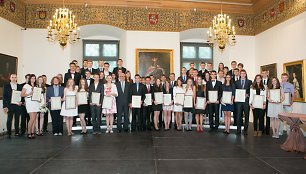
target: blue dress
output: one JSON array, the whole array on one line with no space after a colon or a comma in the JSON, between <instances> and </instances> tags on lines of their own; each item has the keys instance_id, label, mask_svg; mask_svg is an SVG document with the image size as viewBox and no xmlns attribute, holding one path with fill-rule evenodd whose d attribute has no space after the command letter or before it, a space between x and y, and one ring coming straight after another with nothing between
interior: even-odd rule
<instances>
[{"instance_id":1,"label":"blue dress","mask_svg":"<svg viewBox=\"0 0 306 174\"><path fill-rule=\"evenodd\" d=\"M232 111L232 112L234 111L234 107L233 104L221 104L221 110L224 111ZM231 93L234 94L235 87L233 86L235 85L226 86L224 83L222 86L222 90L225 91L233 92Z\"/></svg>"}]
</instances>

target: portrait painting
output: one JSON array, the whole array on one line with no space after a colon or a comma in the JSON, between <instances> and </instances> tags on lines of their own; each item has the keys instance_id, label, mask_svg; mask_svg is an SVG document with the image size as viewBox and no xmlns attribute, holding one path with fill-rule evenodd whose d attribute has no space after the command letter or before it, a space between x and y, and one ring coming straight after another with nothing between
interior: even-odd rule
<instances>
[{"instance_id":1,"label":"portrait painting","mask_svg":"<svg viewBox=\"0 0 306 174\"><path fill-rule=\"evenodd\" d=\"M299 61L285 63L283 69L284 67L284 72L286 72L288 74L289 78L289 82L292 83L294 87L295 99L294 101L301 102L305 102L305 96L306 92L305 90L306 80L304 80L305 78L305 68L306 60L301 60Z\"/></svg>"},{"instance_id":2,"label":"portrait painting","mask_svg":"<svg viewBox=\"0 0 306 174\"><path fill-rule=\"evenodd\" d=\"M9 83L10 81L9 76L13 73L17 74L17 67L18 61L17 57L15 57L3 54L0 53L0 87L0 99L2 99L3 93L3 89L4 85Z\"/></svg>"},{"instance_id":3,"label":"portrait painting","mask_svg":"<svg viewBox=\"0 0 306 174\"><path fill-rule=\"evenodd\" d=\"M173 50L165 49L136 49L136 73L140 74L140 76L144 77L152 75L156 78L160 78L164 73L167 77L168 76L173 72Z\"/></svg>"},{"instance_id":4,"label":"portrait painting","mask_svg":"<svg viewBox=\"0 0 306 174\"><path fill-rule=\"evenodd\" d=\"M277 77L277 64L275 63L271 64L265 65L260 66L260 70L261 72L263 71L267 71L268 75L270 78Z\"/></svg>"}]
</instances>

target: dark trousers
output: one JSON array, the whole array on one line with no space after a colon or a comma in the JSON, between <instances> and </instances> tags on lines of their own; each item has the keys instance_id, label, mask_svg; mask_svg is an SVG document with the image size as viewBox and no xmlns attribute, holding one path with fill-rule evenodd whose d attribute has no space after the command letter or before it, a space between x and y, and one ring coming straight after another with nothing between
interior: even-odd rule
<instances>
[{"instance_id":1,"label":"dark trousers","mask_svg":"<svg viewBox=\"0 0 306 174\"><path fill-rule=\"evenodd\" d=\"M253 119L254 129L254 131L258 131L258 124L259 126L259 131L262 131L263 133L264 129L264 111L265 110L256 108L252 110L253 112L254 121Z\"/></svg>"},{"instance_id":2,"label":"dark trousers","mask_svg":"<svg viewBox=\"0 0 306 174\"><path fill-rule=\"evenodd\" d=\"M249 122L249 112L250 108L249 103L249 99L245 99L247 100L244 103L240 102L236 102L235 104L237 108L237 131L240 132L241 132L241 127L243 123L243 113L245 117L244 130L244 132L247 133Z\"/></svg>"},{"instance_id":3,"label":"dark trousers","mask_svg":"<svg viewBox=\"0 0 306 174\"><path fill-rule=\"evenodd\" d=\"M211 129L215 128L218 129L219 125L219 104L210 104L208 105L209 117L209 121L210 127ZM215 122L213 121L213 117L215 117Z\"/></svg>"},{"instance_id":4,"label":"dark trousers","mask_svg":"<svg viewBox=\"0 0 306 174\"><path fill-rule=\"evenodd\" d=\"M8 110L7 117L7 124L6 122L7 130L7 134L10 135L11 135L12 122L13 116L14 118L14 122L15 134L19 134L19 123L21 111L21 107L17 105L11 105L10 109Z\"/></svg>"},{"instance_id":5,"label":"dark trousers","mask_svg":"<svg viewBox=\"0 0 306 174\"><path fill-rule=\"evenodd\" d=\"M233 125L236 126L237 126L237 108L235 104L234 105L233 117L234 121Z\"/></svg>"},{"instance_id":6,"label":"dark trousers","mask_svg":"<svg viewBox=\"0 0 306 174\"><path fill-rule=\"evenodd\" d=\"M161 111L159 115L159 127L163 127L164 123L163 125L163 112Z\"/></svg>"},{"instance_id":7,"label":"dark trousers","mask_svg":"<svg viewBox=\"0 0 306 174\"><path fill-rule=\"evenodd\" d=\"M129 120L129 109L128 105L117 105L117 128L120 132L122 129L122 114L124 118L124 120L123 128L126 132L128 130Z\"/></svg>"},{"instance_id":8,"label":"dark trousers","mask_svg":"<svg viewBox=\"0 0 306 174\"><path fill-rule=\"evenodd\" d=\"M44 115L44 119L43 128L42 128L45 132L47 130L48 122L48 118L49 112L47 111Z\"/></svg>"},{"instance_id":9,"label":"dark trousers","mask_svg":"<svg viewBox=\"0 0 306 174\"><path fill-rule=\"evenodd\" d=\"M52 120L52 128L53 134L58 133L63 133L63 116L60 115L60 110L50 110L50 112Z\"/></svg>"},{"instance_id":10,"label":"dark trousers","mask_svg":"<svg viewBox=\"0 0 306 174\"><path fill-rule=\"evenodd\" d=\"M100 106L93 105L95 106L90 106L91 112L91 114L90 114L92 118L93 132L97 132L101 131L100 124L101 126L100 122L101 124L101 112L102 110Z\"/></svg>"},{"instance_id":11,"label":"dark trousers","mask_svg":"<svg viewBox=\"0 0 306 174\"><path fill-rule=\"evenodd\" d=\"M141 112L141 108L133 108L132 111L132 121L131 128L134 132L136 130L136 126L138 130L142 130L143 121L144 119L142 117Z\"/></svg>"},{"instance_id":12,"label":"dark trousers","mask_svg":"<svg viewBox=\"0 0 306 174\"><path fill-rule=\"evenodd\" d=\"M27 124L29 120L29 114L28 114L25 106L23 106L25 105L21 106L21 117L20 121L21 121L20 125L21 129L20 128L21 134L24 134L26 132L27 128Z\"/></svg>"},{"instance_id":13,"label":"dark trousers","mask_svg":"<svg viewBox=\"0 0 306 174\"><path fill-rule=\"evenodd\" d=\"M151 129L151 125L152 119L151 120L152 110L152 106L145 106L141 109L143 109L143 120L144 118L143 123L143 127L144 131L145 129L149 129L149 130Z\"/></svg>"},{"instance_id":14,"label":"dark trousers","mask_svg":"<svg viewBox=\"0 0 306 174\"><path fill-rule=\"evenodd\" d=\"M266 104L266 109L264 109L264 113L263 114L265 118L266 116L266 124L264 132L267 134L271 133L270 132L270 117L267 116L268 106L268 100Z\"/></svg>"}]
</instances>

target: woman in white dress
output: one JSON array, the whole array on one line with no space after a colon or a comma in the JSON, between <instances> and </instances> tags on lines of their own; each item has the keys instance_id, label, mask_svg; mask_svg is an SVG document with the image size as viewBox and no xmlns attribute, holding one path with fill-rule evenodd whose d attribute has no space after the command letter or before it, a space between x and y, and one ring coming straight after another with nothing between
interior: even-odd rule
<instances>
[{"instance_id":1,"label":"woman in white dress","mask_svg":"<svg viewBox=\"0 0 306 174\"><path fill-rule=\"evenodd\" d=\"M116 98L118 95L117 89L116 85L112 83L112 76L110 75L108 75L106 79L107 83L105 84L104 85L104 96L111 97L112 97L112 107L108 109L104 108L102 109L102 113L106 116L106 120L107 128L106 133L113 133L112 127L113 129L114 114L118 113L117 112L116 103Z\"/></svg>"},{"instance_id":2,"label":"woman in white dress","mask_svg":"<svg viewBox=\"0 0 306 174\"><path fill-rule=\"evenodd\" d=\"M36 119L36 126L35 126L37 131L36 132L37 135L39 136L43 136L42 130L44 121L44 115L47 111L46 102L46 86L45 84L42 76L39 76L37 79L37 86L35 87L42 88L42 91L40 105L40 110Z\"/></svg>"},{"instance_id":3,"label":"woman in white dress","mask_svg":"<svg viewBox=\"0 0 306 174\"><path fill-rule=\"evenodd\" d=\"M64 90L64 102L63 102L61 111L60 115L64 117L65 117L65 119L67 130L68 136L69 136L73 135L72 130L73 121L73 117L77 116L78 114L78 109L77 107L73 109L66 109L66 96L73 95L75 95L76 97L77 90L75 86L74 80L73 79L69 79L67 82L67 84Z\"/></svg>"},{"instance_id":4,"label":"woman in white dress","mask_svg":"<svg viewBox=\"0 0 306 174\"><path fill-rule=\"evenodd\" d=\"M22 92L21 93L21 97L25 97L25 102L27 113L29 114L30 118L29 122L28 123L28 137L29 139L33 139L35 137L34 134L35 122L37 115L37 114L40 110L40 102L36 101L32 101L33 88L36 86L36 76L33 74L32 73L29 77L29 82L23 86Z\"/></svg>"},{"instance_id":5,"label":"woman in white dress","mask_svg":"<svg viewBox=\"0 0 306 174\"><path fill-rule=\"evenodd\" d=\"M270 117L271 121L272 129L273 133L272 137L275 138L279 138L279 132L280 122L278 116L279 113L283 112L283 107L282 103L284 99L284 95L283 91L280 86L280 83L278 79L274 77L268 86L267 96L268 102L268 107L267 116ZM274 101L270 98L270 90L274 90L272 89L280 89L280 102Z\"/></svg>"},{"instance_id":6,"label":"woman in white dress","mask_svg":"<svg viewBox=\"0 0 306 174\"><path fill-rule=\"evenodd\" d=\"M176 94L179 93L185 93L185 90L183 88L183 83L181 78L178 78L177 81L176 85L173 89L173 98L174 102L173 111L175 113L175 117L177 129L179 131L183 130L182 129L182 118L183 110L183 106L177 103L176 98Z\"/></svg>"},{"instance_id":7,"label":"woman in white dress","mask_svg":"<svg viewBox=\"0 0 306 174\"><path fill-rule=\"evenodd\" d=\"M184 113L185 127L187 131L191 131L192 129L192 122L193 108L188 108L184 107L183 109ZM190 77L187 81L187 85L185 91L185 96L190 95L192 96L193 100L194 103L194 93L195 95L194 83L192 79Z\"/></svg>"},{"instance_id":8,"label":"woman in white dress","mask_svg":"<svg viewBox=\"0 0 306 174\"><path fill-rule=\"evenodd\" d=\"M170 123L171 115L173 108L173 90L170 85L170 83L167 79L165 82L165 88L163 88L163 94L170 94L171 96L171 101L170 105L163 105L163 112L165 128L166 131L170 130Z\"/></svg>"}]
</instances>

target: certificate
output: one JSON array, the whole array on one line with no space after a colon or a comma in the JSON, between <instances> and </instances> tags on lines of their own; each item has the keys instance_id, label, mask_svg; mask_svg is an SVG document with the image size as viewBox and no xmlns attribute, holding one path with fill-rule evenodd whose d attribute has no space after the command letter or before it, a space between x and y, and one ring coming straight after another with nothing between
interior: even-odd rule
<instances>
[{"instance_id":1,"label":"certificate","mask_svg":"<svg viewBox=\"0 0 306 174\"><path fill-rule=\"evenodd\" d=\"M271 89L270 92L270 99L275 102L280 102L280 97L281 99L280 93L280 89Z\"/></svg>"},{"instance_id":2,"label":"certificate","mask_svg":"<svg viewBox=\"0 0 306 174\"><path fill-rule=\"evenodd\" d=\"M113 104L113 97L109 96L104 96L103 101L102 108L105 109L111 109Z\"/></svg>"},{"instance_id":3,"label":"certificate","mask_svg":"<svg viewBox=\"0 0 306 174\"><path fill-rule=\"evenodd\" d=\"M101 104L100 101L101 93L93 92L92 91L91 98L91 103L92 103L96 105L100 105Z\"/></svg>"},{"instance_id":4,"label":"certificate","mask_svg":"<svg viewBox=\"0 0 306 174\"><path fill-rule=\"evenodd\" d=\"M246 96L246 90L244 89L236 89L235 96L235 102L245 102Z\"/></svg>"},{"instance_id":5,"label":"certificate","mask_svg":"<svg viewBox=\"0 0 306 174\"><path fill-rule=\"evenodd\" d=\"M284 93L285 98L283 102L283 105L288 106L292 105L291 104L291 93Z\"/></svg>"},{"instance_id":6,"label":"certificate","mask_svg":"<svg viewBox=\"0 0 306 174\"><path fill-rule=\"evenodd\" d=\"M187 85L188 84L184 84L182 85L184 90L186 89Z\"/></svg>"},{"instance_id":7,"label":"certificate","mask_svg":"<svg viewBox=\"0 0 306 174\"><path fill-rule=\"evenodd\" d=\"M77 93L78 105L83 105L88 104L87 97L87 92L79 92Z\"/></svg>"},{"instance_id":8,"label":"certificate","mask_svg":"<svg viewBox=\"0 0 306 174\"><path fill-rule=\"evenodd\" d=\"M152 97L151 93L147 93L149 94L145 94L145 96L146 98L145 97L144 103L148 106L152 105Z\"/></svg>"},{"instance_id":9,"label":"certificate","mask_svg":"<svg viewBox=\"0 0 306 174\"><path fill-rule=\"evenodd\" d=\"M218 100L218 91L208 91L209 102L210 101L212 103L216 103Z\"/></svg>"},{"instance_id":10,"label":"certificate","mask_svg":"<svg viewBox=\"0 0 306 174\"><path fill-rule=\"evenodd\" d=\"M72 109L76 109L76 95L66 95L65 100L66 98L65 103L65 107L67 110Z\"/></svg>"},{"instance_id":11,"label":"certificate","mask_svg":"<svg viewBox=\"0 0 306 174\"><path fill-rule=\"evenodd\" d=\"M171 96L171 94L163 94L163 104L167 106L171 105L172 101Z\"/></svg>"},{"instance_id":12,"label":"certificate","mask_svg":"<svg viewBox=\"0 0 306 174\"><path fill-rule=\"evenodd\" d=\"M155 102L158 104L163 104L163 92L155 92L154 94L155 98Z\"/></svg>"},{"instance_id":13,"label":"certificate","mask_svg":"<svg viewBox=\"0 0 306 174\"><path fill-rule=\"evenodd\" d=\"M223 103L226 104L232 104L232 92L227 91L223 91L222 100Z\"/></svg>"},{"instance_id":14,"label":"certificate","mask_svg":"<svg viewBox=\"0 0 306 174\"><path fill-rule=\"evenodd\" d=\"M132 98L132 108L141 108L141 96L139 96L133 95Z\"/></svg>"},{"instance_id":15,"label":"certificate","mask_svg":"<svg viewBox=\"0 0 306 174\"><path fill-rule=\"evenodd\" d=\"M51 110L61 110L61 97L51 97Z\"/></svg>"},{"instance_id":16,"label":"certificate","mask_svg":"<svg viewBox=\"0 0 306 174\"><path fill-rule=\"evenodd\" d=\"M263 109L264 101L264 96L260 95L254 95L252 103L252 105L254 108Z\"/></svg>"},{"instance_id":17,"label":"certificate","mask_svg":"<svg viewBox=\"0 0 306 174\"><path fill-rule=\"evenodd\" d=\"M33 88L32 101L40 101L41 99L42 88L35 87Z\"/></svg>"},{"instance_id":18,"label":"certificate","mask_svg":"<svg viewBox=\"0 0 306 174\"><path fill-rule=\"evenodd\" d=\"M13 90L12 93L11 100L11 104L19 104L21 101L21 91Z\"/></svg>"},{"instance_id":19,"label":"certificate","mask_svg":"<svg viewBox=\"0 0 306 174\"><path fill-rule=\"evenodd\" d=\"M191 95L185 95L184 100L184 108L192 108L193 106L193 96Z\"/></svg>"},{"instance_id":20,"label":"certificate","mask_svg":"<svg viewBox=\"0 0 306 174\"><path fill-rule=\"evenodd\" d=\"M205 106L206 98L202 97L197 97L196 104L196 109L201 110L205 110Z\"/></svg>"},{"instance_id":21,"label":"certificate","mask_svg":"<svg viewBox=\"0 0 306 174\"><path fill-rule=\"evenodd\" d=\"M185 95L184 93L176 93L175 102L175 104L183 106L184 105L184 101Z\"/></svg>"}]
</instances>

